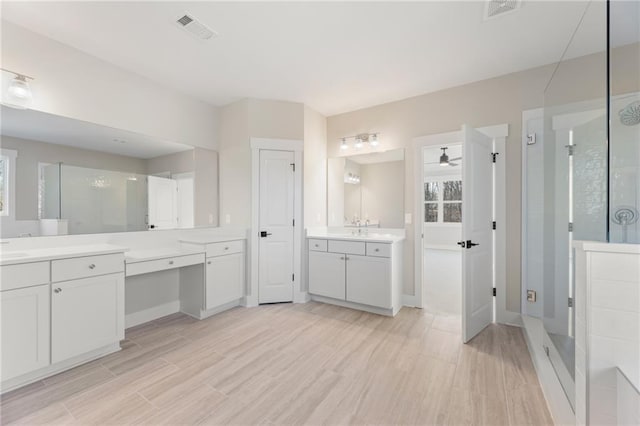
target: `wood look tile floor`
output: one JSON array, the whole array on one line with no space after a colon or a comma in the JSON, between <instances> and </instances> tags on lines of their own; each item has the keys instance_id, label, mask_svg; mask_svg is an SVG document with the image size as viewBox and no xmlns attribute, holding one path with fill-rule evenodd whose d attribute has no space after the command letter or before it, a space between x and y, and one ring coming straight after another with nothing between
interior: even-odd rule
<instances>
[{"instance_id":1,"label":"wood look tile floor","mask_svg":"<svg viewBox=\"0 0 640 426\"><path fill-rule=\"evenodd\" d=\"M2 424L233 424L242 425L265 424L356 424L545 425L552 424L521 330L514 327L491 325L466 346L461 343L459 319L430 314L424 310L404 308L394 319L319 303L286 304L234 309L202 321L176 314L127 330L122 351L3 395L0 408Z\"/></svg>"}]
</instances>

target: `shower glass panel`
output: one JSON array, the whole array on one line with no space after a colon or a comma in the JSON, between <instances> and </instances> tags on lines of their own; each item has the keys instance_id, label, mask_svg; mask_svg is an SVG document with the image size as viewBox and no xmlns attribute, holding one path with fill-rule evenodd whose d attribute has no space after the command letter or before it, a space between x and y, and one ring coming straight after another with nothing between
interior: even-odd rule
<instances>
[{"instance_id":1,"label":"shower glass panel","mask_svg":"<svg viewBox=\"0 0 640 426\"><path fill-rule=\"evenodd\" d=\"M606 2L590 2L584 6L584 13L548 83L544 95L544 133L540 145L530 151L533 155L527 156L527 192L536 192L536 205L532 204L533 198L529 196L529 204L539 221L541 234L531 237L540 241L541 249L528 253L527 270L538 268L541 272L535 275L541 281L543 309L542 318L546 332L544 345L571 405L575 402L574 359L574 263L572 243L576 240L607 241L607 45Z\"/></svg>"},{"instance_id":2,"label":"shower glass panel","mask_svg":"<svg viewBox=\"0 0 640 426\"><path fill-rule=\"evenodd\" d=\"M609 66L610 88L610 130L609 175L610 181L609 204L609 237L611 242L640 244L640 224L639 220L640 200L640 1L616 1L610 3L610 55Z\"/></svg>"},{"instance_id":3,"label":"shower glass panel","mask_svg":"<svg viewBox=\"0 0 640 426\"><path fill-rule=\"evenodd\" d=\"M61 219L60 206L60 177L61 163L56 164L44 164L40 166L39 173L39 189L38 193L39 219Z\"/></svg>"},{"instance_id":4,"label":"shower glass panel","mask_svg":"<svg viewBox=\"0 0 640 426\"><path fill-rule=\"evenodd\" d=\"M60 172L60 182L61 218L68 220L68 229L70 234L78 234L135 231L146 230L147 198L146 175L72 166L62 164Z\"/></svg>"}]
</instances>

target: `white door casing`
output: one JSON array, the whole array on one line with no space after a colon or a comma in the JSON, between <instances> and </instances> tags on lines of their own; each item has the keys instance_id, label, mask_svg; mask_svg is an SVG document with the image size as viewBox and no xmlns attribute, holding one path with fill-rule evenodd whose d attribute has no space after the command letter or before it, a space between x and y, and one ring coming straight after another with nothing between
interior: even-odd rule
<instances>
[{"instance_id":1,"label":"white door casing","mask_svg":"<svg viewBox=\"0 0 640 426\"><path fill-rule=\"evenodd\" d=\"M175 180L156 176L148 176L148 225L149 229L174 229L178 227L177 218L177 183Z\"/></svg>"},{"instance_id":2,"label":"white door casing","mask_svg":"<svg viewBox=\"0 0 640 426\"><path fill-rule=\"evenodd\" d=\"M258 295L259 303L293 302L294 263L293 257L294 223L294 180L295 160L294 151L260 150L259 215L259 231L261 235L259 242L259 288Z\"/></svg>"},{"instance_id":3,"label":"white door casing","mask_svg":"<svg viewBox=\"0 0 640 426\"><path fill-rule=\"evenodd\" d=\"M176 180L177 188L177 198L176 202L177 208L177 223L179 228L194 228L194 218L195 214L194 209L194 177L192 172L172 176Z\"/></svg>"},{"instance_id":4,"label":"white door casing","mask_svg":"<svg viewBox=\"0 0 640 426\"><path fill-rule=\"evenodd\" d=\"M462 176L464 184L462 218L462 233L464 245L462 252L462 304L462 319L463 341L466 343L493 321L493 237L492 232L493 210L493 171L492 162L493 142L491 138L466 125L463 128L463 155Z\"/></svg>"}]
</instances>

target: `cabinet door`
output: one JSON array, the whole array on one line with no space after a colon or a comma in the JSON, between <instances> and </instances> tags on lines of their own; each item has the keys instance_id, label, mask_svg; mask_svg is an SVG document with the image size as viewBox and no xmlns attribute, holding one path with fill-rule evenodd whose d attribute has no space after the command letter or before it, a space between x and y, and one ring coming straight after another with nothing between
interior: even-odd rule
<instances>
[{"instance_id":1,"label":"cabinet door","mask_svg":"<svg viewBox=\"0 0 640 426\"><path fill-rule=\"evenodd\" d=\"M0 292L1 324L1 345L2 350L1 375L3 381L19 376L49 365L50 321L49 284Z\"/></svg>"},{"instance_id":2,"label":"cabinet door","mask_svg":"<svg viewBox=\"0 0 640 426\"><path fill-rule=\"evenodd\" d=\"M317 295L329 297L342 300L345 300L345 254L309 251L309 293Z\"/></svg>"},{"instance_id":3,"label":"cabinet door","mask_svg":"<svg viewBox=\"0 0 640 426\"><path fill-rule=\"evenodd\" d=\"M118 342L124 338L124 274L111 274L102 276L52 284L52 362L58 362Z\"/></svg>"},{"instance_id":4,"label":"cabinet door","mask_svg":"<svg viewBox=\"0 0 640 426\"><path fill-rule=\"evenodd\" d=\"M244 296L245 276L245 265L243 252L229 255L208 258L206 269L206 309L210 309L239 299Z\"/></svg>"},{"instance_id":5,"label":"cabinet door","mask_svg":"<svg viewBox=\"0 0 640 426\"><path fill-rule=\"evenodd\" d=\"M347 255L347 280L346 293L348 301L384 308L392 308L392 303L391 276L390 271L390 260L387 258L371 257L355 255Z\"/></svg>"}]
</instances>

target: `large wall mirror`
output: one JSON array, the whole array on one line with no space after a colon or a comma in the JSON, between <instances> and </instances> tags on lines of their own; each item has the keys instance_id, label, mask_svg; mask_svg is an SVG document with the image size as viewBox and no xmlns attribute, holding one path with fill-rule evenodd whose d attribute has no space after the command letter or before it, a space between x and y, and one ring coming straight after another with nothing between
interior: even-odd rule
<instances>
[{"instance_id":1,"label":"large wall mirror","mask_svg":"<svg viewBox=\"0 0 640 426\"><path fill-rule=\"evenodd\" d=\"M328 159L328 225L344 227L361 226L387 228L404 228L404 180L405 176L404 161L404 149L396 149L387 151L333 158Z\"/></svg>"},{"instance_id":2,"label":"large wall mirror","mask_svg":"<svg viewBox=\"0 0 640 426\"><path fill-rule=\"evenodd\" d=\"M0 202L1 238L32 236L82 234L218 226L218 160L216 152L179 143L32 110L21 110L2 106L0 172Z\"/></svg>"}]
</instances>

